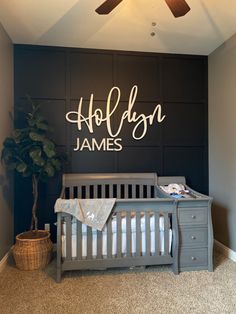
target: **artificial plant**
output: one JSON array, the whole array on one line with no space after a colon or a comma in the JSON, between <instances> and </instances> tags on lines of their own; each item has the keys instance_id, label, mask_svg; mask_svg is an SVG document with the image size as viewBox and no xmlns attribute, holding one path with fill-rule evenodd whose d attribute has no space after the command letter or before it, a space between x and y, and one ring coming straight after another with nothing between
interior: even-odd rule
<instances>
[{"instance_id":1,"label":"artificial plant","mask_svg":"<svg viewBox=\"0 0 236 314\"><path fill-rule=\"evenodd\" d=\"M24 177L32 177L32 191L33 195L32 216L30 230L38 230L37 206L38 202L38 184L40 180L44 181L49 177L53 177L55 173L61 169L63 159L57 153L55 144L49 136L51 130L47 122L42 115L40 111L40 105L34 102L28 97L30 108L27 110L21 108L21 123L25 126L21 128L14 128L11 136L6 138L3 143L3 147L1 155L1 160L9 170L14 170Z\"/></svg>"}]
</instances>

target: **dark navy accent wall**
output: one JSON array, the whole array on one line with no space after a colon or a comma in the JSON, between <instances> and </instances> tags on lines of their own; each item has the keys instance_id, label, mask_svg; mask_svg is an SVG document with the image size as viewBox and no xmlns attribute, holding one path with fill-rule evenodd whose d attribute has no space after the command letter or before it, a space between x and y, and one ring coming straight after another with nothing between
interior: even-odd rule
<instances>
[{"instance_id":1,"label":"dark navy accent wall","mask_svg":"<svg viewBox=\"0 0 236 314\"><path fill-rule=\"evenodd\" d=\"M184 175L187 179L187 183L200 192L208 193L208 114L207 57L203 56L161 54L65 48L15 45L15 103L24 102L26 94L41 102L44 115L55 130L54 138L60 149L69 153L69 160L64 171L71 172L156 172L160 175ZM140 88L135 106L135 110L139 113L151 114L157 104L161 102L163 113L167 116L161 124L149 127L147 134L141 141L135 141L131 135L131 126L125 123L121 133L123 150L119 152L86 151L78 152L72 151L77 137L92 137L85 128L79 135L75 125L69 124L65 119L65 113L77 108L79 97L84 97L84 111L89 102L90 94L94 93L94 106L105 110L108 93L113 86L118 86L121 90L121 101L113 120L114 125L118 125L119 117L126 108L131 87L136 84ZM16 177L15 210L15 234L29 228L30 222L31 193L29 180ZM59 195L61 183L60 175L40 186L40 226L43 227L44 223L53 223L55 219L53 207L55 200ZM98 140L104 137L109 137L105 127L96 127L94 137ZM54 228L51 224L54 233Z\"/></svg>"}]
</instances>

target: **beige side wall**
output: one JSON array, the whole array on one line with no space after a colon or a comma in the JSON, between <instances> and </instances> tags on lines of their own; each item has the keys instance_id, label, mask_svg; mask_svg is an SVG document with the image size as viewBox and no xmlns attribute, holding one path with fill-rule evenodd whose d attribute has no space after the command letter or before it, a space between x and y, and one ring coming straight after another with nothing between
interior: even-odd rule
<instances>
[{"instance_id":1,"label":"beige side wall","mask_svg":"<svg viewBox=\"0 0 236 314\"><path fill-rule=\"evenodd\" d=\"M236 34L212 53L209 57L209 191L210 195L214 197L213 215L213 219L215 238L236 252Z\"/></svg>"},{"instance_id":2,"label":"beige side wall","mask_svg":"<svg viewBox=\"0 0 236 314\"><path fill-rule=\"evenodd\" d=\"M0 149L2 149L2 144L6 136L10 135L11 129L11 125L9 117L9 112L12 111L13 103L13 46L11 41L0 23ZM0 260L7 253L13 242L13 204L11 191L13 190L12 186L6 176L4 169L0 162Z\"/></svg>"}]
</instances>

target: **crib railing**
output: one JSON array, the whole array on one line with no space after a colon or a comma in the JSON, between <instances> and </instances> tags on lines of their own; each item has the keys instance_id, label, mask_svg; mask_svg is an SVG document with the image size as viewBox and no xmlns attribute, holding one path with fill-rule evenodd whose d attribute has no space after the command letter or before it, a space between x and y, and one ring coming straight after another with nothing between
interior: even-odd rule
<instances>
[{"instance_id":1,"label":"crib railing","mask_svg":"<svg viewBox=\"0 0 236 314\"><path fill-rule=\"evenodd\" d=\"M166 199L153 199L149 198L145 199L117 199L112 215L109 218L106 224L106 234L107 238L106 249L106 255L104 255L102 250L103 242L103 233L100 231L96 231L96 255L94 255L93 248L93 237L94 231L88 225L86 235L87 236L86 255L82 255L82 222L76 221L77 228L76 235L76 256L72 256L72 216L64 213L58 213L57 228L57 244L57 281L60 281L61 275L61 271L65 270L82 269L94 269L113 267L125 267L145 265L173 264L173 271L178 273L178 260L177 256L178 246L178 240L176 206L174 202ZM155 250L151 253L150 224L150 218L155 216ZM61 246L62 226L63 221L65 224L66 254L62 264ZM159 220L162 216L164 220L164 249L162 254L160 248L160 231ZM116 251L114 255L113 248L112 219L115 215L116 219ZM122 218L126 218L126 227L125 231L126 235L126 250L122 253L122 241L124 240L122 234ZM141 217L145 216L145 252L142 247L141 228ZM135 216L135 251L132 247L132 231L131 220ZM170 223L173 235L171 253L169 250L169 233Z\"/></svg>"}]
</instances>

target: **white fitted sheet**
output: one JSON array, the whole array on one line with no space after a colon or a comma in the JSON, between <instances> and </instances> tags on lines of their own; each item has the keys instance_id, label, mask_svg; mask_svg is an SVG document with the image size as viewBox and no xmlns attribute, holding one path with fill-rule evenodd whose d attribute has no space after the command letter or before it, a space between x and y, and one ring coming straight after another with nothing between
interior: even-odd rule
<instances>
[{"instance_id":1,"label":"white fitted sheet","mask_svg":"<svg viewBox=\"0 0 236 314\"><path fill-rule=\"evenodd\" d=\"M105 256L107 255L107 233L103 230L102 237L102 255ZM92 254L95 259L97 255L97 234L93 232L92 237ZM82 256L85 257L87 256L87 234L83 232L82 237ZM159 253L162 254L164 253L164 231L159 231ZM150 250L151 254L155 254L155 232L151 230L150 235ZM112 233L112 254L115 255L117 254L117 232ZM131 232L131 251L133 255L136 251L136 232ZM72 236L72 257L76 257L77 239L76 235L74 233ZM143 256L146 251L146 245L145 232L141 232L141 250ZM122 234L122 253L126 255L126 234L124 231ZM65 257L66 255L66 236L62 234L62 256ZM173 230L169 229L169 246L168 250L170 253L172 241L172 231Z\"/></svg>"},{"instance_id":2,"label":"white fitted sheet","mask_svg":"<svg viewBox=\"0 0 236 314\"><path fill-rule=\"evenodd\" d=\"M117 220L116 216L112 216L112 233L116 233L117 231ZM151 214L150 219L150 231L154 231L155 229L155 216ZM136 216L131 217L131 232L136 232ZM72 235L76 235L77 233L77 225L76 220L74 217L72 220ZM121 220L121 227L122 233L126 233L126 218L124 215ZM163 216L159 216L159 229L160 231L164 231L164 218ZM145 232L145 216L143 215L140 220L140 224L141 232ZM86 235L87 230L87 226L84 224L82 224L82 233ZM62 234L65 235L66 231L66 226L64 222L62 225ZM96 233L97 229L92 229L92 233ZM106 232L106 225L103 231L104 232ZM168 228L169 226L170 228L170 222L169 224Z\"/></svg>"}]
</instances>

